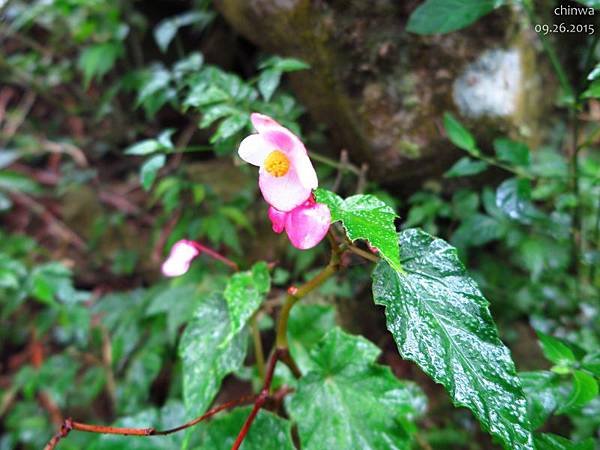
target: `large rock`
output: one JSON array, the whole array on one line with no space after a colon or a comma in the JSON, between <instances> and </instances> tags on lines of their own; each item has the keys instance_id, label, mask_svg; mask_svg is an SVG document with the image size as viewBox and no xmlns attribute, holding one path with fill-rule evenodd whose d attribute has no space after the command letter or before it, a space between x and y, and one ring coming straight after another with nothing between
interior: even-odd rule
<instances>
[{"instance_id":1,"label":"large rock","mask_svg":"<svg viewBox=\"0 0 600 450\"><path fill-rule=\"evenodd\" d=\"M522 139L535 139L538 118L545 107L536 68L535 35L522 23L522 15L505 8L490 15L468 29L442 36L421 37L405 32L406 21L420 1L366 0L216 0L217 7L235 30L268 52L301 58L311 64L312 69L291 75L292 86L315 120L328 124L334 142L341 148L347 148L354 163L368 162L371 177L387 184L409 184L424 177L441 173L457 158L457 152L442 134L441 119L444 111L453 111L475 130L484 142L501 132Z\"/></svg>"}]
</instances>

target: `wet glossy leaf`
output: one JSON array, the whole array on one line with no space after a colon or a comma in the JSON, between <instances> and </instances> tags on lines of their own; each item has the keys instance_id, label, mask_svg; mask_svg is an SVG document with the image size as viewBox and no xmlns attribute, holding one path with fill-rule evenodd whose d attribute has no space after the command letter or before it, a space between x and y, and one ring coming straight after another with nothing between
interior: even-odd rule
<instances>
[{"instance_id":1,"label":"wet glossy leaf","mask_svg":"<svg viewBox=\"0 0 600 450\"><path fill-rule=\"evenodd\" d=\"M259 262L254 265L250 271L238 272L231 277L225 289L224 294L227 303L231 325L230 337L238 333L262 303L270 289L270 275L266 262Z\"/></svg>"},{"instance_id":2,"label":"wet glossy leaf","mask_svg":"<svg viewBox=\"0 0 600 450\"><path fill-rule=\"evenodd\" d=\"M528 222L532 212L533 206L530 201L531 199L531 184L529 180L525 179L512 178L505 181L497 188L496 195L496 206L512 219Z\"/></svg>"},{"instance_id":3,"label":"wet glossy leaf","mask_svg":"<svg viewBox=\"0 0 600 450\"><path fill-rule=\"evenodd\" d=\"M527 399L528 407L528 414L533 430L541 427L551 415L557 410L560 405L564 403L569 393L569 384L558 375L552 372L546 371L538 371L536 372L523 372L519 374Z\"/></svg>"},{"instance_id":4,"label":"wet glossy leaf","mask_svg":"<svg viewBox=\"0 0 600 450\"><path fill-rule=\"evenodd\" d=\"M290 422L268 411L260 410L239 450L295 450L291 437L291 426ZM207 423L200 425L201 445L193 450L229 450L233 444L246 419L250 413L252 407L236 408L226 415L218 416Z\"/></svg>"},{"instance_id":5,"label":"wet glossy leaf","mask_svg":"<svg viewBox=\"0 0 600 450\"><path fill-rule=\"evenodd\" d=\"M430 34L442 34L461 29L471 24L483 16L491 12L496 8L504 3L502 0L427 0L414 11L410 17L407 27L408 32L427 35Z\"/></svg>"},{"instance_id":6,"label":"wet glossy leaf","mask_svg":"<svg viewBox=\"0 0 600 450\"><path fill-rule=\"evenodd\" d=\"M573 383L571 392L565 404L560 407L559 413L567 413L578 409L584 406L596 397L598 396L599 390L598 383L594 377L586 372L578 370L573 373Z\"/></svg>"},{"instance_id":7,"label":"wet glossy leaf","mask_svg":"<svg viewBox=\"0 0 600 450\"><path fill-rule=\"evenodd\" d=\"M315 192L317 202L326 204L331 212L332 222L341 221L349 238L353 241L360 239L368 240L373 247L377 248L381 256L393 267L397 270L401 270L394 220L397 217L393 209L374 196L370 195L354 195L344 200L333 192L318 188Z\"/></svg>"},{"instance_id":8,"label":"wet glossy leaf","mask_svg":"<svg viewBox=\"0 0 600 450\"><path fill-rule=\"evenodd\" d=\"M215 15L215 12L203 11L190 11L161 21L154 30L154 37L158 46L162 52L166 52L169 45L175 36L179 28L190 25L195 24L199 26L204 27L212 21Z\"/></svg>"},{"instance_id":9,"label":"wet glossy leaf","mask_svg":"<svg viewBox=\"0 0 600 450\"><path fill-rule=\"evenodd\" d=\"M381 352L376 346L362 337L349 335L337 328L328 333L311 353L314 369L298 381L298 388L287 404L290 415L297 424L303 450L344 449L378 450L383 449L409 449L414 428L413 420L423 412L425 407L425 397L416 385L398 380L389 368L374 363Z\"/></svg>"},{"instance_id":10,"label":"wet glossy leaf","mask_svg":"<svg viewBox=\"0 0 600 450\"><path fill-rule=\"evenodd\" d=\"M445 177L449 178L467 176L475 175L480 173L484 171L489 167L487 163L483 161L474 160L468 157L464 157L459 160L445 173Z\"/></svg>"},{"instance_id":11,"label":"wet glossy leaf","mask_svg":"<svg viewBox=\"0 0 600 450\"><path fill-rule=\"evenodd\" d=\"M484 428L501 440L507 449L533 449L533 442L526 408L527 404L509 352L500 339L488 308L488 303L457 257L456 250L445 242L416 229L410 229L400 233L399 237L404 273L399 273L383 262L379 263L373 275L373 291L375 302L386 307L387 325L393 336L403 357L416 362L429 376L446 388L455 404L471 409Z\"/></svg>"},{"instance_id":12,"label":"wet glossy leaf","mask_svg":"<svg viewBox=\"0 0 600 450\"><path fill-rule=\"evenodd\" d=\"M269 58L260 64L258 68L271 68L278 71L283 72L291 72L308 69L310 65L303 61L295 58L283 58L278 56L274 56Z\"/></svg>"},{"instance_id":13,"label":"wet glossy leaf","mask_svg":"<svg viewBox=\"0 0 600 450\"><path fill-rule=\"evenodd\" d=\"M186 408L190 414L197 415L205 411L212 402L220 387L221 382L225 376L241 367L247 351L247 333L243 330L232 338L228 339L230 332L230 321L226 302L221 295L214 294L203 302L196 311L193 318L186 328L182 336L179 347L179 353L183 361L183 395Z\"/></svg>"},{"instance_id":14,"label":"wet glossy leaf","mask_svg":"<svg viewBox=\"0 0 600 450\"><path fill-rule=\"evenodd\" d=\"M153 139L148 139L136 143L126 149L125 152L126 155L147 155L155 152L162 149L162 145L157 140Z\"/></svg>"},{"instance_id":15,"label":"wet glossy leaf","mask_svg":"<svg viewBox=\"0 0 600 450\"><path fill-rule=\"evenodd\" d=\"M277 88L280 82L281 76L281 71L273 69L268 69L261 72L259 76L258 83L258 88L265 101L269 101Z\"/></svg>"}]
</instances>

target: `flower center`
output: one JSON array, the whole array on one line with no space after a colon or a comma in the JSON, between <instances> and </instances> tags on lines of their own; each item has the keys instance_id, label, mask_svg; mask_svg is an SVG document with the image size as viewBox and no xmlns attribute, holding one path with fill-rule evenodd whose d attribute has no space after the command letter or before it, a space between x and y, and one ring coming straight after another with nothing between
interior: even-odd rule
<instances>
[{"instance_id":1,"label":"flower center","mask_svg":"<svg viewBox=\"0 0 600 450\"><path fill-rule=\"evenodd\" d=\"M284 153L278 150L275 150L269 154L265 160L264 165L265 170L270 174L275 177L281 177L287 174L290 165L290 161Z\"/></svg>"}]
</instances>

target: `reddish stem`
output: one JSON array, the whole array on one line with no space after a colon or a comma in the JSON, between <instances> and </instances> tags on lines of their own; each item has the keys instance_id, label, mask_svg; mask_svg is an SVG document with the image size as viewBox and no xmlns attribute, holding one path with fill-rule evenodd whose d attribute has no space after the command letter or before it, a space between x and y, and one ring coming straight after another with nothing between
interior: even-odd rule
<instances>
[{"instance_id":1,"label":"reddish stem","mask_svg":"<svg viewBox=\"0 0 600 450\"><path fill-rule=\"evenodd\" d=\"M239 269L237 264L219 253L195 241L189 241L199 252L204 253L212 258L222 262L232 268L233 270L238 271Z\"/></svg>"},{"instance_id":2,"label":"reddish stem","mask_svg":"<svg viewBox=\"0 0 600 450\"><path fill-rule=\"evenodd\" d=\"M264 405L269 395L270 387L272 383L275 368L279 359L281 359L284 354L287 353L287 349L278 349L280 348L274 350L269 360L267 368L263 387L260 393L256 399L252 410L244 424L230 450L239 450L239 449L259 411Z\"/></svg>"}]
</instances>

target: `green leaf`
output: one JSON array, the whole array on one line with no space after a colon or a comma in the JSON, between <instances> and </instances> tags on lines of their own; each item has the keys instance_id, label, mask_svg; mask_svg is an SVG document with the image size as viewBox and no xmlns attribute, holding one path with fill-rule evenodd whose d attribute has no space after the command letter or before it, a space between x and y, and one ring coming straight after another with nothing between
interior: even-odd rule
<instances>
[{"instance_id":1,"label":"green leaf","mask_svg":"<svg viewBox=\"0 0 600 450\"><path fill-rule=\"evenodd\" d=\"M327 205L331 212L332 222L341 221L349 237L353 241L360 239L368 240L373 247L377 248L381 256L396 270L401 270L394 220L397 216L393 209L373 195L355 195L344 200L333 192L323 189L317 189L315 193L316 201Z\"/></svg>"},{"instance_id":2,"label":"green leaf","mask_svg":"<svg viewBox=\"0 0 600 450\"><path fill-rule=\"evenodd\" d=\"M144 162L140 169L140 178L142 187L147 191L150 189L155 180L159 170L165 165L166 161L166 155L162 154L158 154L149 158L149 159Z\"/></svg>"},{"instance_id":3,"label":"green leaf","mask_svg":"<svg viewBox=\"0 0 600 450\"><path fill-rule=\"evenodd\" d=\"M594 440L590 438L580 442L575 443L563 437L548 433L535 435L535 444L537 450L594 450Z\"/></svg>"},{"instance_id":4,"label":"green leaf","mask_svg":"<svg viewBox=\"0 0 600 450\"><path fill-rule=\"evenodd\" d=\"M281 76L281 71L273 69L266 69L260 73L258 81L258 88L265 101L269 101L277 88L280 82Z\"/></svg>"},{"instance_id":5,"label":"green leaf","mask_svg":"<svg viewBox=\"0 0 600 450\"><path fill-rule=\"evenodd\" d=\"M291 436L291 422L261 408L239 450L295 450ZM200 424L201 446L194 450L229 450L232 446L247 417L250 413L252 407L245 407L236 409L225 415L213 418L206 425Z\"/></svg>"},{"instance_id":6,"label":"green leaf","mask_svg":"<svg viewBox=\"0 0 600 450\"><path fill-rule=\"evenodd\" d=\"M535 372L523 372L519 374L523 388L527 398L528 408L528 415L533 429L537 429L543 425L550 416L557 410L559 406L565 402L569 394L569 385L558 375L549 371L539 371Z\"/></svg>"},{"instance_id":7,"label":"green leaf","mask_svg":"<svg viewBox=\"0 0 600 450\"><path fill-rule=\"evenodd\" d=\"M471 24L483 16L488 14L498 7L505 3L501 0L427 0L412 13L407 24L407 31L423 35L434 34L442 34L461 29Z\"/></svg>"},{"instance_id":8,"label":"green leaf","mask_svg":"<svg viewBox=\"0 0 600 450\"><path fill-rule=\"evenodd\" d=\"M587 355L583 358L582 365L583 368L591 372L596 376L600 376L600 351L598 351Z\"/></svg>"},{"instance_id":9,"label":"green leaf","mask_svg":"<svg viewBox=\"0 0 600 450\"><path fill-rule=\"evenodd\" d=\"M50 262L35 267L30 274L28 282L30 294L39 301L49 304L54 304L56 300L68 305L73 305L87 299L88 296L78 292L74 289L71 270L59 263L55 262Z\"/></svg>"},{"instance_id":10,"label":"green leaf","mask_svg":"<svg viewBox=\"0 0 600 450\"><path fill-rule=\"evenodd\" d=\"M581 95L582 98L600 98L600 80L594 80L590 85Z\"/></svg>"},{"instance_id":11,"label":"green leaf","mask_svg":"<svg viewBox=\"0 0 600 450\"><path fill-rule=\"evenodd\" d=\"M586 372L578 370L573 373L573 386L567 402L559 409L558 413L567 413L575 411L586 405L597 396L598 396L599 390L598 384L594 377Z\"/></svg>"},{"instance_id":12,"label":"green leaf","mask_svg":"<svg viewBox=\"0 0 600 450\"><path fill-rule=\"evenodd\" d=\"M450 113L444 113L444 127L451 142L458 147L472 154L477 155L479 152L474 136Z\"/></svg>"},{"instance_id":13,"label":"green leaf","mask_svg":"<svg viewBox=\"0 0 600 450\"><path fill-rule=\"evenodd\" d=\"M512 219L527 222L529 222L533 209L531 202L531 184L529 180L525 179L512 178L503 182L496 190L496 206Z\"/></svg>"},{"instance_id":14,"label":"green leaf","mask_svg":"<svg viewBox=\"0 0 600 450\"><path fill-rule=\"evenodd\" d=\"M312 353L314 369L298 381L298 388L287 404L290 415L297 423L302 450L343 449L377 450L382 449L410 449L411 434L415 431L413 420L424 412L426 401L424 396L416 385L398 380L389 368L374 363L381 352L376 346L362 337L349 335L337 328L328 333Z\"/></svg>"},{"instance_id":15,"label":"green leaf","mask_svg":"<svg viewBox=\"0 0 600 450\"><path fill-rule=\"evenodd\" d=\"M557 365L567 367L572 365L577 360L573 352L569 346L559 339L538 331L537 334L543 353L547 359Z\"/></svg>"},{"instance_id":16,"label":"green leaf","mask_svg":"<svg viewBox=\"0 0 600 450\"><path fill-rule=\"evenodd\" d=\"M35 181L28 177L19 173L7 170L0 170L0 190L4 190L10 192L22 192L30 194L35 194L41 192L41 188Z\"/></svg>"},{"instance_id":17,"label":"green leaf","mask_svg":"<svg viewBox=\"0 0 600 450\"><path fill-rule=\"evenodd\" d=\"M246 323L262 303L270 289L270 276L267 264L261 261L255 264L250 271L238 272L231 277L228 282L224 292L224 296L228 306L229 314L231 325L230 337L236 335L246 324Z\"/></svg>"},{"instance_id":18,"label":"green leaf","mask_svg":"<svg viewBox=\"0 0 600 450\"><path fill-rule=\"evenodd\" d=\"M399 240L404 272L400 274L383 261L378 264L373 275L373 293L376 304L386 306L387 326L394 338L403 357L416 362L432 379L445 387L456 405L471 409L484 428L502 441L507 449L533 449L532 437L526 409L527 404L509 352L499 338L488 308L488 303L457 257L456 250L441 239L437 239L420 230L410 229L400 233Z\"/></svg>"},{"instance_id":19,"label":"green leaf","mask_svg":"<svg viewBox=\"0 0 600 450\"><path fill-rule=\"evenodd\" d=\"M247 125L249 124L249 115L246 113L237 113L230 116L221 122L213 136L210 139L210 143L215 143L226 139L233 136L240 131Z\"/></svg>"},{"instance_id":20,"label":"green leaf","mask_svg":"<svg viewBox=\"0 0 600 450\"><path fill-rule=\"evenodd\" d=\"M232 338L228 340L231 330L230 320L225 299L221 295L215 294L205 300L197 309L193 318L187 326L181 338L179 349L179 354L183 361L183 396L187 411L193 416L199 415L208 408L219 390L221 382L225 376L241 367L247 351L247 333L243 330Z\"/></svg>"},{"instance_id":21,"label":"green leaf","mask_svg":"<svg viewBox=\"0 0 600 450\"><path fill-rule=\"evenodd\" d=\"M445 173L445 177L449 178L456 177L469 176L478 174L484 171L489 167L487 163L483 161L474 160L468 157L464 157L459 160Z\"/></svg>"},{"instance_id":22,"label":"green leaf","mask_svg":"<svg viewBox=\"0 0 600 450\"><path fill-rule=\"evenodd\" d=\"M179 28L195 24L201 27L204 27L210 23L215 17L215 13L211 11L191 11L176 16L165 19L158 24L154 30L154 37L158 46L163 53L167 50L169 45L175 36Z\"/></svg>"},{"instance_id":23,"label":"green leaf","mask_svg":"<svg viewBox=\"0 0 600 450\"><path fill-rule=\"evenodd\" d=\"M472 246L477 247L482 246L490 242L497 240L503 236L504 228L497 218L482 214L474 214L463 221L455 232L452 237L452 243L458 247L464 248Z\"/></svg>"},{"instance_id":24,"label":"green leaf","mask_svg":"<svg viewBox=\"0 0 600 450\"><path fill-rule=\"evenodd\" d=\"M497 158L501 161L506 162L512 165L517 166L527 167L531 164L530 157L530 151L526 144L505 138L495 139L493 143Z\"/></svg>"},{"instance_id":25,"label":"green leaf","mask_svg":"<svg viewBox=\"0 0 600 450\"><path fill-rule=\"evenodd\" d=\"M260 69L268 68L273 69L280 72L291 72L308 69L310 68L310 65L303 61L295 58L283 58L278 56L274 56L269 58L259 65Z\"/></svg>"},{"instance_id":26,"label":"green leaf","mask_svg":"<svg viewBox=\"0 0 600 450\"><path fill-rule=\"evenodd\" d=\"M148 139L136 143L126 149L124 153L127 155L147 155L155 152L162 149L162 145L155 139Z\"/></svg>"},{"instance_id":27,"label":"green leaf","mask_svg":"<svg viewBox=\"0 0 600 450\"><path fill-rule=\"evenodd\" d=\"M111 70L117 60L123 53L123 47L121 42L116 42L108 42L94 45L83 50L79 57L78 64L78 68L83 72L84 78L84 86L88 86L93 77L99 79Z\"/></svg>"},{"instance_id":28,"label":"green leaf","mask_svg":"<svg viewBox=\"0 0 600 450\"><path fill-rule=\"evenodd\" d=\"M304 373L314 366L309 355L310 350L312 350L328 331L334 328L336 324L335 319L335 310L332 306L322 305L299 304L291 310L288 326L289 341L288 339L290 353L299 367Z\"/></svg>"}]
</instances>

